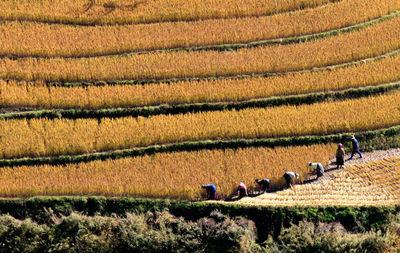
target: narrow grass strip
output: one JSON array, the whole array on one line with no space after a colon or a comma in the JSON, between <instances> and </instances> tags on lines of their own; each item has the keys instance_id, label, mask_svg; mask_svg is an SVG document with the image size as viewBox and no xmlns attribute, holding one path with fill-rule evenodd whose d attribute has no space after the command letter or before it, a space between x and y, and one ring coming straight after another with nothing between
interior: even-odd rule
<instances>
[{"instance_id":1,"label":"narrow grass strip","mask_svg":"<svg viewBox=\"0 0 400 253\"><path fill-rule=\"evenodd\" d=\"M84 109L56 109L34 110L15 113L8 113L0 114L0 119L22 119L45 118L53 119L60 118L72 119L87 118L117 118L130 116L135 117L141 116L146 117L158 115L189 113L203 112L207 111L238 110L249 108L261 108L284 105L295 105L310 104L318 102L329 101L358 98L381 94L400 89L400 81L383 84L367 86L359 88L352 88L343 90L335 91L318 92L305 94L284 96L276 96L259 99L253 99L237 102L212 102L185 104L150 106L126 108L109 108L92 110Z\"/></svg>"},{"instance_id":2,"label":"narrow grass strip","mask_svg":"<svg viewBox=\"0 0 400 253\"><path fill-rule=\"evenodd\" d=\"M162 83L166 83L170 84L178 82L189 81L209 81L218 80L241 79L253 78L262 77L268 77L288 75L293 74L306 73L327 71L344 68L355 66L366 63L370 62L379 61L390 57L394 57L400 54L400 49L397 49L390 52L380 55L359 60L343 63L321 67L314 67L309 69L293 71L279 72L251 73L253 74L224 75L215 76L207 77L195 77L173 78L159 79L161 80L151 79L121 80L111 80L74 82L65 81L65 82L44 81L48 87L54 86L63 87L83 87L94 86L117 85L141 85ZM19 80L12 78L6 78L12 80Z\"/></svg>"},{"instance_id":3,"label":"narrow grass strip","mask_svg":"<svg viewBox=\"0 0 400 253\"><path fill-rule=\"evenodd\" d=\"M297 95L328 91L337 91L368 86L373 86L400 81L400 57L396 56L377 61L351 67L338 69L331 71L314 72L279 76L265 78L261 77L255 78L205 81L183 82L168 84L131 85L75 87L46 87L45 83L41 82L8 81L0 80L0 103L1 107L11 109L3 109L4 112L12 112L15 107L19 110L58 109L80 109L95 110L111 108L127 108L151 106L203 103L232 102L247 101L253 99L259 99L280 96Z\"/></svg>"},{"instance_id":4,"label":"narrow grass strip","mask_svg":"<svg viewBox=\"0 0 400 253\"><path fill-rule=\"evenodd\" d=\"M393 127L371 131L364 131L356 133L344 133L323 136L313 135L290 137L255 139L214 140L210 140L186 142L158 145L103 152L90 153L79 155L65 155L54 157L40 157L34 158L30 157L14 159L0 159L0 167L30 166L47 164L52 165L62 165L72 163L88 162L97 160L116 159L127 157L131 157L147 155L158 153L163 153L185 151L192 151L206 149L224 149L229 148L231 149L253 147L281 147L331 143L346 142L351 139L353 134L361 141L368 142L370 146L363 144L365 149L369 149L378 147L376 143L380 139L385 138L389 139L394 137L395 141L388 146L388 141L386 140L382 147L386 148L400 145L398 138L400 131L400 126L393 126Z\"/></svg>"},{"instance_id":5,"label":"narrow grass strip","mask_svg":"<svg viewBox=\"0 0 400 253\"><path fill-rule=\"evenodd\" d=\"M322 102L309 105L290 106L283 106L268 108L249 108L241 110L230 110L169 115L160 115L149 117L134 117L90 119L43 119L0 120L0 142L1 158L8 159L30 156L51 156L81 154L152 145L190 141L231 139L246 138L272 138L288 136L318 135L331 134L353 131L357 132L384 128L400 124L400 93L397 91L390 94L331 102Z\"/></svg>"}]
</instances>

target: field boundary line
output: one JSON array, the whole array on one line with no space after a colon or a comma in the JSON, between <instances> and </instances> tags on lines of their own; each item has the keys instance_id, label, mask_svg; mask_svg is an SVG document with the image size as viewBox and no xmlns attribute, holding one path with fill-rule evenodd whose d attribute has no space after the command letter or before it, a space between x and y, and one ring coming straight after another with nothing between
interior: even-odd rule
<instances>
[{"instance_id":1,"label":"field boundary line","mask_svg":"<svg viewBox=\"0 0 400 253\"><path fill-rule=\"evenodd\" d=\"M222 17L205 17L197 18L175 19L157 20L149 21L127 22L96 22L96 21L84 23L82 22L60 21L54 20L54 17L58 16L43 16L37 19L30 17L6 17L0 16L0 22L32 22L48 24L57 24L69 26L98 26L121 25L135 25L158 24L165 23L188 22L194 22L202 20L220 20L236 18L240 18L265 17L282 14L304 10L318 8L330 4L340 2L343 0L330 0L329 2L325 3L315 6L310 6L305 8L299 9L293 9L285 10L267 14L253 14L243 15L237 14L232 16ZM49 17L53 20L47 20L43 17Z\"/></svg>"},{"instance_id":2,"label":"field boundary line","mask_svg":"<svg viewBox=\"0 0 400 253\"><path fill-rule=\"evenodd\" d=\"M45 165L63 165L71 163L89 162L97 160L116 159L148 155L159 153L168 153L184 151L194 151L208 149L208 150L219 149L232 149L254 147L270 147L268 148L278 147L307 145L344 142L350 140L353 134L361 141L370 140L376 138L395 136L400 134L400 125L396 125L388 128L366 131L333 134L329 135L310 135L287 137L255 139L210 140L190 141L158 145L154 145L109 151L82 154L78 155L66 155L50 157L28 157L13 159L0 159L0 167L14 167L28 165L28 166Z\"/></svg>"},{"instance_id":3,"label":"field boundary line","mask_svg":"<svg viewBox=\"0 0 400 253\"><path fill-rule=\"evenodd\" d=\"M376 61L400 55L400 48L399 48L392 51L379 55L354 61L319 67L314 67L306 69L281 72L271 72L238 74L234 75L205 76L175 78L157 79L145 79L123 80L109 80L87 81L72 82L64 81L66 82L56 81L48 81L40 79L31 80L27 80L15 78L1 78L1 80L30 81L43 81L47 86L72 87L77 87L113 85L147 85L145 84L173 83L187 81L208 81L219 80L242 79L262 77L282 76L292 74L310 73L314 72L331 71L337 69L345 68Z\"/></svg>"},{"instance_id":4,"label":"field boundary line","mask_svg":"<svg viewBox=\"0 0 400 253\"><path fill-rule=\"evenodd\" d=\"M22 56L7 54L0 55L0 58L19 59L26 58L49 59L57 58L70 59L84 59L93 58L116 57L127 57L135 55L139 55L157 53L166 53L184 51L190 52L193 51L235 51L240 49L266 46L273 45L285 45L305 42L328 37L359 30L369 27L384 21L392 19L400 15L400 9L391 13L372 20L360 23L345 27L335 29L313 34L302 35L264 40L253 41L245 43L219 44L211 45L196 46L161 49L156 49L139 51L123 52L121 53L97 54L82 56L64 56L60 55L54 56L50 56L30 55Z\"/></svg>"},{"instance_id":5,"label":"field boundary line","mask_svg":"<svg viewBox=\"0 0 400 253\"><path fill-rule=\"evenodd\" d=\"M208 111L239 110L249 108L262 108L285 105L294 105L311 104L325 101L350 99L370 96L383 94L391 91L400 89L400 79L399 81L375 85L371 85L354 88L350 88L341 90L325 91L291 95L274 96L263 98L250 99L236 102L208 102L177 104L165 104L149 106L143 106L123 108L124 107L112 108L90 109L51 109L33 110L21 112L0 114L0 120L5 119L22 119L45 118L53 119L60 118L72 119L85 118L115 118L131 116L132 117L139 117L137 116L147 117L159 115L204 112Z\"/></svg>"}]
</instances>

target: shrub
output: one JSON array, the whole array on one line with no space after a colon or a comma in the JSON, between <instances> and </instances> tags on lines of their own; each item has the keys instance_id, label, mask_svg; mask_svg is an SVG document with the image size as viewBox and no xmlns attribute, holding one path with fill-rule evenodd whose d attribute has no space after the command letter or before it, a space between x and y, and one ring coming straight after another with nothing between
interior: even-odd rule
<instances>
[{"instance_id":1,"label":"shrub","mask_svg":"<svg viewBox=\"0 0 400 253\"><path fill-rule=\"evenodd\" d=\"M330 252L334 253L343 252L385 252L390 248L393 243L393 238L389 233L383 234L380 232L368 232L363 234L359 233L354 234L347 232L345 228L339 223L333 223L329 224L325 223L320 223L316 224L308 222L300 222L299 225L294 225L291 227L284 229L279 237L279 244L271 242L267 243L265 248L271 248L271 245L279 248L283 252Z\"/></svg>"}]
</instances>

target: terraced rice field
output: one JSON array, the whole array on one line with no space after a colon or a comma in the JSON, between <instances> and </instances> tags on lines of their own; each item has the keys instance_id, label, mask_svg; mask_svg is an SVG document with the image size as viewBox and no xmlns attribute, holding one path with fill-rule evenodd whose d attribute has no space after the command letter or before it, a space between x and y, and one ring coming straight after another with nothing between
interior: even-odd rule
<instances>
[{"instance_id":1,"label":"terraced rice field","mask_svg":"<svg viewBox=\"0 0 400 253\"><path fill-rule=\"evenodd\" d=\"M17 107L66 108L95 109L121 107L155 106L163 104L177 105L187 103L234 102L266 98L274 96L281 96L305 94L315 92L333 91L370 86L400 81L400 55L368 63L350 67L316 72L296 73L287 75L271 77L252 77L241 79L232 79L189 81L182 81L171 84L164 83L143 85L135 85L131 83L127 85L112 85L81 87L66 87L54 86L48 87L44 81L27 82L23 81L0 81L0 89L2 96L0 101L4 106Z\"/></svg>"},{"instance_id":2,"label":"terraced rice field","mask_svg":"<svg viewBox=\"0 0 400 253\"><path fill-rule=\"evenodd\" d=\"M103 151L160 144L188 141L247 138L267 138L306 135L319 135L361 131L392 127L400 124L400 91L393 94L347 101L317 103L312 105L290 106L285 106L263 109L245 109L238 111L225 111L179 114L175 115L160 115L147 118L141 117L125 117L117 119L102 119L99 123L98 119L78 119L74 120L62 119L53 119L9 120L0 122L0 129L2 142L0 146L0 157L4 158L80 154L94 150ZM335 121L341 117L349 119L341 122ZM357 118L352 116L357 114Z\"/></svg>"},{"instance_id":3,"label":"terraced rice field","mask_svg":"<svg viewBox=\"0 0 400 253\"><path fill-rule=\"evenodd\" d=\"M281 183L285 165L296 169L303 176L307 176L307 161L312 160L328 160L334 149L334 144L308 146L271 148L259 148L215 150L205 150L189 152L178 152L112 160L54 166L49 165L35 166L24 166L16 168L4 167L0 169L0 192L6 197L42 195L104 195L113 196L128 195L142 197L164 197L198 199L204 195L204 191L198 186L202 183L213 182L218 185L220 197L228 197L235 192L237 181L244 181L250 188L255 188L254 177L262 177L266 175L275 181L273 186L278 187ZM242 168L246 168L247 174L242 174ZM296 154L301 158L298 160Z\"/></svg>"},{"instance_id":4,"label":"terraced rice field","mask_svg":"<svg viewBox=\"0 0 400 253\"><path fill-rule=\"evenodd\" d=\"M200 20L195 22L175 22L119 26L117 30L114 26L70 26L39 23L6 22L0 25L0 33L2 37L0 44L0 55L55 57L59 56L74 57L106 55L139 52L145 53L150 50L176 49L216 45L228 47L232 44L253 42L247 46L254 46L258 40L258 44L268 44L268 40L275 40L275 44L280 39L290 37L327 32L356 24L354 31L358 27L370 25L369 21L374 20L378 22L387 18L396 17L399 13L395 11L400 8L400 2L388 0L375 0L356 5L350 0L344 0L339 2L325 5L314 9L307 9L292 13L285 13L277 15L256 17ZM319 22L309 22L309 20L319 20ZM332 17L331 13L338 13Z\"/></svg>"},{"instance_id":5,"label":"terraced rice field","mask_svg":"<svg viewBox=\"0 0 400 253\"><path fill-rule=\"evenodd\" d=\"M400 132L400 2L388 0L369 0L203 1L163 0L141 1L71 0L53 1L21 1L0 2L0 196L7 197L42 195L90 195L160 197L198 199L204 196L200 183L215 183L221 197L229 197L241 180L254 190L254 178L269 177L277 190L284 184L282 174L289 169L306 177L308 161L326 162L335 155L335 143L341 141L350 146L349 136L354 133L369 149L397 146ZM336 187L340 184L343 194L353 194L339 204L352 205L363 203L370 205L393 204L399 201L394 181L382 186L386 170L398 170L399 161L394 158L362 167L366 171L382 176L376 182L360 172L360 167L349 168L325 186L312 185L296 186L293 191L284 191L252 199L241 199L242 204L296 205L307 196L313 196L305 205L322 205L337 204L341 194ZM369 197L364 194L368 191L374 191Z\"/></svg>"},{"instance_id":6,"label":"terraced rice field","mask_svg":"<svg viewBox=\"0 0 400 253\"><path fill-rule=\"evenodd\" d=\"M98 1L88 0L82 0L74 1L64 0L55 2L50 0L33 2L28 0L20 1L3 1L1 4L1 18L7 20L25 20L54 23L76 24L87 25L146 23L156 22L179 21L185 21L216 18L237 17L268 15L310 7L315 7L329 3L339 1L337 0L285 0L277 2L245 0L247 1L235 0L226 1L218 0L196 0L188 2L183 0L132 1L124 0L118 2L103 0Z\"/></svg>"},{"instance_id":7,"label":"terraced rice field","mask_svg":"<svg viewBox=\"0 0 400 253\"><path fill-rule=\"evenodd\" d=\"M380 55L400 49L400 17L398 17L358 31L339 35L305 43L240 49L234 52L201 51L191 52L184 51L172 52L157 52L152 54L134 55L119 57L110 57L75 59L65 59L61 58L45 59L30 58L14 59L0 58L0 77L9 79L26 80L65 81L90 81L136 79L153 79L160 80L164 79L227 76L256 73L297 71L346 63Z\"/></svg>"}]
</instances>

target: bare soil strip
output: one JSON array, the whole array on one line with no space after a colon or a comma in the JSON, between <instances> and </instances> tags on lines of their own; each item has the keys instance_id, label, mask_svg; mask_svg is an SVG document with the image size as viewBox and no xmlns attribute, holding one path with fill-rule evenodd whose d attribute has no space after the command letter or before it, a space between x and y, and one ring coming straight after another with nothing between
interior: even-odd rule
<instances>
[{"instance_id":1,"label":"bare soil strip","mask_svg":"<svg viewBox=\"0 0 400 253\"><path fill-rule=\"evenodd\" d=\"M324 175L317 180L315 179L316 175L311 177L309 183L314 184L320 184L325 181L329 181L333 179L333 174L344 173L344 168L349 167L355 165L361 165L375 161L393 157L400 156L400 148L392 148L394 149L382 150L378 150L370 152L362 152L363 157L359 159L359 155L356 153L352 160L348 160L351 154L352 153L347 153L345 157L345 163L342 169L336 169L335 159L329 160L329 166L324 168L327 170L325 171ZM309 181L305 181L306 184Z\"/></svg>"}]
</instances>

